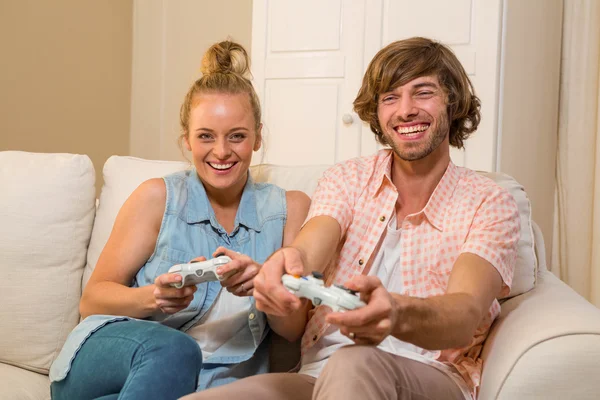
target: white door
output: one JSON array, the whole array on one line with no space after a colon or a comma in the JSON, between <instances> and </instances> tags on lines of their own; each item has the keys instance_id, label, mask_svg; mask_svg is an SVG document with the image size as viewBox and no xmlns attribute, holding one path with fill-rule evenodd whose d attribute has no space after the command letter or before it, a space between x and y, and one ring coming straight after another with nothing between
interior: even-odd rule
<instances>
[{"instance_id":1,"label":"white door","mask_svg":"<svg viewBox=\"0 0 600 400\"><path fill-rule=\"evenodd\" d=\"M501 29L501 0L350 0L306 0L299 2L268 0L253 0L252 68L258 93L262 101L265 125L266 153L263 157L255 157L255 161L287 165L330 164L356 156L370 154L379 148L369 127L361 122L352 111L352 103L358 91L368 64L378 50L393 41L415 36L429 37L449 45L454 50L473 82L483 105L481 123L477 133L467 141L467 151L452 151L452 158L456 164L483 170L493 170L495 165L497 123L498 83Z\"/></svg>"},{"instance_id":2,"label":"white door","mask_svg":"<svg viewBox=\"0 0 600 400\"><path fill-rule=\"evenodd\" d=\"M253 2L252 68L255 85L263 106L263 115L266 150L264 156L254 157L254 161L285 165L332 164L361 154L361 122L351 111L353 97L358 89L363 70L362 59L365 1L326 0L280 1L259 0Z\"/></svg>"}]
</instances>

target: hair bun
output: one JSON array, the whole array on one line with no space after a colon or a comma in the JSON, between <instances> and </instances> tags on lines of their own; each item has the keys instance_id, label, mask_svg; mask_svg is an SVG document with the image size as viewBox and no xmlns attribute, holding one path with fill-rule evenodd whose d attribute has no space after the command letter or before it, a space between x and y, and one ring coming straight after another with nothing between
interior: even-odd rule
<instances>
[{"instance_id":1,"label":"hair bun","mask_svg":"<svg viewBox=\"0 0 600 400\"><path fill-rule=\"evenodd\" d=\"M233 73L250 79L250 61L247 52L240 44L227 40L213 45L207 50L203 57L201 67L201 71L203 75L218 73L227 74Z\"/></svg>"}]
</instances>

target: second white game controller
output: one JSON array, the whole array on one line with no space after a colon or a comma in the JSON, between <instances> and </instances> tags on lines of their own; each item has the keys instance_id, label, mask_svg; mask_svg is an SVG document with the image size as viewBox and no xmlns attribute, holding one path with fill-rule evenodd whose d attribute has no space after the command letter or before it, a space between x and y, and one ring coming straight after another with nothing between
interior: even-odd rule
<instances>
[{"instance_id":1,"label":"second white game controller","mask_svg":"<svg viewBox=\"0 0 600 400\"><path fill-rule=\"evenodd\" d=\"M202 261L193 261L189 263L173 265L168 271L168 273L178 274L182 277L182 281L177 283L173 283L170 285L178 289L185 286L189 286L211 281L223 280L225 277L218 275L216 271L218 267L226 264L232 261L230 257L224 255L220 255L210 260Z\"/></svg>"},{"instance_id":2,"label":"second white game controller","mask_svg":"<svg viewBox=\"0 0 600 400\"><path fill-rule=\"evenodd\" d=\"M286 274L282 276L282 283L289 291L299 297L307 298L312 301L315 306L324 305L328 306L335 312L352 310L366 305L355 292L348 289L343 286L333 285L325 287L322 274L313 271L312 275L302 277L298 277Z\"/></svg>"}]
</instances>

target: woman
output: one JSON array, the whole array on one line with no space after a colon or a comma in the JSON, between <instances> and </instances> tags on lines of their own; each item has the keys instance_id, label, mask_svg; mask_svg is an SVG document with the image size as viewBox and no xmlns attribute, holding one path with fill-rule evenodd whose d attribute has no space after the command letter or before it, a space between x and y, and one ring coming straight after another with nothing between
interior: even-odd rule
<instances>
[{"instance_id":1,"label":"woman","mask_svg":"<svg viewBox=\"0 0 600 400\"><path fill-rule=\"evenodd\" d=\"M257 96L249 80L243 76L250 71L247 52L238 44L227 41L213 45L204 56L202 66L203 75L188 91L180 113L182 132L180 140L191 153L195 169L144 182L133 192L118 214L113 230L82 296L80 310L83 320L71 334L50 372L53 399L117 398L122 399L176 398L193 391L230 382L241 377L266 372L268 356L264 339L270 327L284 337L295 341L304 318L282 320L255 310L252 282L262 263L276 249L291 242L299 230L308 210L309 200L303 192L287 192L273 185L253 183L248 171L252 155L261 145L261 113ZM166 273L172 265L214 257L222 252L233 260L216 271L228 279L175 289L171 284L182 281L179 275Z\"/></svg>"}]
</instances>

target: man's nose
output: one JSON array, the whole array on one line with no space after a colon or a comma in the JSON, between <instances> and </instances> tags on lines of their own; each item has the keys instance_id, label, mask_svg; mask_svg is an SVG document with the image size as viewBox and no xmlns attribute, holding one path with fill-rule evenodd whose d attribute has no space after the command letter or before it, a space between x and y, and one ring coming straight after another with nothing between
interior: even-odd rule
<instances>
[{"instance_id":1,"label":"man's nose","mask_svg":"<svg viewBox=\"0 0 600 400\"><path fill-rule=\"evenodd\" d=\"M415 117L418 113L418 109L417 109L413 98L408 95L403 95L399 100L398 105L398 109L396 113L397 116L404 121L408 121Z\"/></svg>"}]
</instances>

